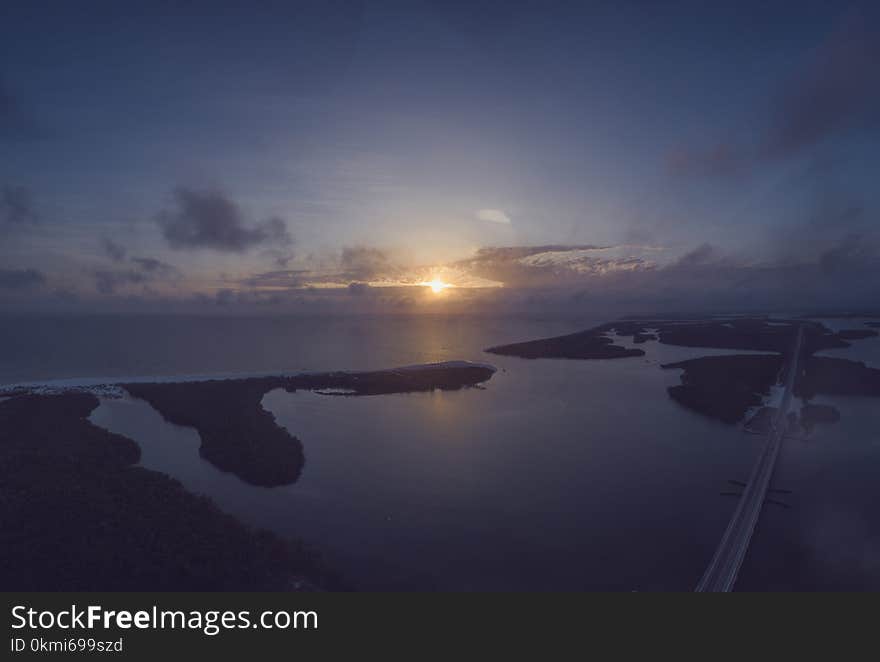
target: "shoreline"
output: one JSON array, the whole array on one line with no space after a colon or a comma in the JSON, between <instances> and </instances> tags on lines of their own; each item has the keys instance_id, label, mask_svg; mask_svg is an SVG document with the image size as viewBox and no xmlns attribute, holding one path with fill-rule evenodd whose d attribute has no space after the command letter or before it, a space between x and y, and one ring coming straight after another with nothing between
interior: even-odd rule
<instances>
[{"instance_id":1,"label":"shoreline","mask_svg":"<svg viewBox=\"0 0 880 662\"><path fill-rule=\"evenodd\" d=\"M356 376L365 374L419 371L427 369L451 369L472 367L485 369L494 374L498 369L488 363L457 360L420 364L413 364L378 370L352 370L278 372L274 371L209 373L174 375L146 375L111 377L78 377L23 381L0 384L0 398L29 393L44 395L91 389L120 387L124 384L163 384L190 383L220 381L234 381L271 378L290 379L330 375L347 375Z\"/></svg>"},{"instance_id":2,"label":"shoreline","mask_svg":"<svg viewBox=\"0 0 880 662\"><path fill-rule=\"evenodd\" d=\"M96 380L62 380L30 386L18 384L0 391L0 482L4 486L0 509L7 533L3 538L6 561L0 569L0 580L8 590L240 590L348 590L353 588L323 563L318 554L300 541L251 527L221 510L211 498L191 492L168 474L138 466L142 450L136 441L93 424L88 417L115 388L148 401L169 423L184 420L200 433L202 458L256 486L294 483L305 461L301 441L276 424L274 416L260 405L266 391L280 387L286 390L349 387L355 397L363 395L468 388L492 378L494 366L455 361L368 372L299 373L289 376L216 379L204 381L129 382Z\"/></svg>"},{"instance_id":3,"label":"shoreline","mask_svg":"<svg viewBox=\"0 0 880 662\"><path fill-rule=\"evenodd\" d=\"M128 591L139 590L255 590L278 591L346 588L346 584L322 563L317 553L298 541L248 526L221 510L211 499L191 492L168 474L138 466L141 450L135 441L92 424L87 418L100 403L97 397L83 392L57 395L22 395L0 402L0 480L4 487L0 510L5 525L3 539L5 562L0 570L0 580L6 590Z\"/></svg>"},{"instance_id":4,"label":"shoreline","mask_svg":"<svg viewBox=\"0 0 880 662\"><path fill-rule=\"evenodd\" d=\"M820 351L853 347L851 343L878 336L873 328L832 329L816 319L743 316L724 316L652 319L648 318L626 318L565 335L489 347L486 352L532 360L539 359L593 360L630 358L646 355L644 350L616 344L618 338L631 338L633 344L645 346L650 343L699 349L719 349L759 354L732 354L728 356L706 356L662 364L661 369L681 369L680 384L667 387L668 396L682 407L730 425L737 424L748 418L748 414L765 405L772 388L778 381L777 375L796 329L803 325L805 333L806 374L798 378L794 393L803 396L806 406L811 396L832 393L871 395L880 394L880 372L856 361L815 356Z\"/></svg>"},{"instance_id":5,"label":"shoreline","mask_svg":"<svg viewBox=\"0 0 880 662\"><path fill-rule=\"evenodd\" d=\"M300 440L275 422L274 416L262 407L262 398L268 391L280 388L291 393L301 390L333 390L341 397L347 397L469 388L491 379L496 370L491 365L462 362L446 362L373 371L359 372L303 373L287 377L276 376L184 382L149 382L123 383L116 385L132 396L146 401L170 423L194 428L201 438L200 455L220 470L233 473L249 484L267 487L296 483L305 462L304 449Z\"/></svg>"}]
</instances>

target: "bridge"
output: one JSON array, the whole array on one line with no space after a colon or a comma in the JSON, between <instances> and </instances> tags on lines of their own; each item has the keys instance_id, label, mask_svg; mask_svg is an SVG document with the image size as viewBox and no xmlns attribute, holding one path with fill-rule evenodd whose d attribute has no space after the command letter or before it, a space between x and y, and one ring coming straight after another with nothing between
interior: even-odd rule
<instances>
[{"instance_id":1,"label":"bridge","mask_svg":"<svg viewBox=\"0 0 880 662\"><path fill-rule=\"evenodd\" d=\"M777 412L773 419L767 441L752 471L736 509L710 563L695 590L699 592L728 592L733 589L741 566L746 554L767 495L775 465L787 427L787 412L791 399L803 344L803 326L798 326L794 346L785 367L785 379L783 396Z\"/></svg>"}]
</instances>

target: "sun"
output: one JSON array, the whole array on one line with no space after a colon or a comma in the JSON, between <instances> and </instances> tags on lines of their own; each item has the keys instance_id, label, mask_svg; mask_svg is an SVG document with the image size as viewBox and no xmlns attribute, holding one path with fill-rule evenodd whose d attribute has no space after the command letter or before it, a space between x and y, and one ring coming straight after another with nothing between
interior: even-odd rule
<instances>
[{"instance_id":1,"label":"sun","mask_svg":"<svg viewBox=\"0 0 880 662\"><path fill-rule=\"evenodd\" d=\"M431 288L433 293L437 294L452 286L438 279L435 279L424 284Z\"/></svg>"}]
</instances>

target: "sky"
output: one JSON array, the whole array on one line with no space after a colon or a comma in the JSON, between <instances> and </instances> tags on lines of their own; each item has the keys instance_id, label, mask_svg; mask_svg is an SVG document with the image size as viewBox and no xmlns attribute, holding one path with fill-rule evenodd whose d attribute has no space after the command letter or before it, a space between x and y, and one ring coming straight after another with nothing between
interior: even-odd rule
<instances>
[{"instance_id":1,"label":"sky","mask_svg":"<svg viewBox=\"0 0 880 662\"><path fill-rule=\"evenodd\" d=\"M875 3L803 2L374 2L31 2L6 2L0 29L0 305L10 310L447 311L637 309L802 306L870 307L880 280L878 148L880 144L880 14Z\"/></svg>"}]
</instances>

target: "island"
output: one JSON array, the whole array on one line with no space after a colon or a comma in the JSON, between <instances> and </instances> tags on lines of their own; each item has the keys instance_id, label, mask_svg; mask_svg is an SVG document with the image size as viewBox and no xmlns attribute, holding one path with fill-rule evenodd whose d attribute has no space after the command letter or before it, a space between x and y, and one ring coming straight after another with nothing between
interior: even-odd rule
<instances>
[{"instance_id":1,"label":"island","mask_svg":"<svg viewBox=\"0 0 880 662\"><path fill-rule=\"evenodd\" d=\"M514 356L527 359L550 358L581 359L612 359L642 356L646 353L640 349L630 349L614 344L612 339L605 335L606 331L602 326L597 328L566 335L529 341L491 347L484 350L491 354Z\"/></svg>"},{"instance_id":2,"label":"island","mask_svg":"<svg viewBox=\"0 0 880 662\"><path fill-rule=\"evenodd\" d=\"M726 423L736 423L742 419L749 409L761 405L770 392L770 387L776 383L783 366L783 357L770 355L732 355L705 357L661 365L665 369L682 369L681 384L669 387L668 392L672 399L688 408Z\"/></svg>"},{"instance_id":3,"label":"island","mask_svg":"<svg viewBox=\"0 0 880 662\"><path fill-rule=\"evenodd\" d=\"M833 348L844 348L849 346L845 338L818 323L748 317L724 317L707 319L652 319L624 320L603 324L586 330L559 336L490 347L486 349L488 353L526 358L604 359L638 357L645 354L644 350L616 345L610 334L632 338L634 343L640 344L655 339L662 344L690 347L773 352L784 353L791 346L797 323L805 325L806 331L805 347L810 352Z\"/></svg>"},{"instance_id":4,"label":"island","mask_svg":"<svg viewBox=\"0 0 880 662\"><path fill-rule=\"evenodd\" d=\"M810 399L817 395L872 396L880 397L880 369L872 368L861 362L836 358L812 356L808 358L804 371L795 382L795 394L805 399Z\"/></svg>"},{"instance_id":5,"label":"island","mask_svg":"<svg viewBox=\"0 0 880 662\"><path fill-rule=\"evenodd\" d=\"M145 400L170 423L196 428L201 440L200 455L220 470L233 473L246 482L258 486L271 487L293 483L298 479L305 461L301 441L276 423L273 415L262 407L262 397L271 390L282 389L292 393L298 390L326 390L338 395L359 396L440 390L454 390L474 386L490 379L494 372L493 366L464 362L448 362L369 372L338 372L185 382L124 383L120 386L134 397Z\"/></svg>"},{"instance_id":6,"label":"island","mask_svg":"<svg viewBox=\"0 0 880 662\"><path fill-rule=\"evenodd\" d=\"M136 466L141 452L135 441L93 425L87 418L100 402L90 393L71 392L51 395L19 395L0 402L0 471L3 562L0 566L0 583L5 590L50 591L119 591L288 590L344 587L344 583L323 567L316 554L297 542L283 539L268 532L253 530L218 509L211 500L191 493L168 475Z\"/></svg>"},{"instance_id":7,"label":"island","mask_svg":"<svg viewBox=\"0 0 880 662\"><path fill-rule=\"evenodd\" d=\"M668 387L668 394L675 402L702 415L730 424L740 423L749 411L763 403L773 385L778 383L785 356L791 349L798 327L804 330L805 369L796 382L795 393L807 399L818 393L872 395L880 395L872 370L861 364L843 359L827 359L813 356L821 350L850 347L850 341L877 335L872 329L852 329L835 332L819 322L802 318L784 319L765 316L729 316L704 317L682 315L674 318L627 318L566 335L490 347L486 352L529 359L550 358L581 359L621 359L646 355L644 350L615 344L617 338L630 337L635 345L653 341L666 345L764 353L703 357L662 365L662 369L678 369L682 371L680 384ZM758 411L746 424L749 429L765 428L771 412Z\"/></svg>"}]
</instances>

